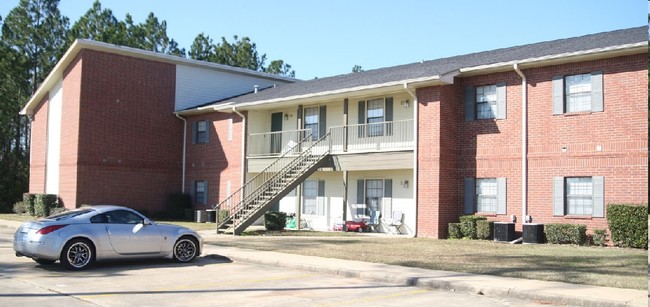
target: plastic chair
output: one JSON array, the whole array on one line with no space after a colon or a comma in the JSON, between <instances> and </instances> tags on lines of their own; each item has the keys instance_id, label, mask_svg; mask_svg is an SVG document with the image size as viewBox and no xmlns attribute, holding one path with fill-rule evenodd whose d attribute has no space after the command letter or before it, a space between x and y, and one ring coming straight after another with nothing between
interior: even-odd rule
<instances>
[{"instance_id":1,"label":"plastic chair","mask_svg":"<svg viewBox=\"0 0 650 307\"><path fill-rule=\"evenodd\" d=\"M401 234L400 229L400 228L403 224L403 220L404 214L400 211L393 211L392 218L387 224L388 228L388 232L386 233Z\"/></svg>"}]
</instances>

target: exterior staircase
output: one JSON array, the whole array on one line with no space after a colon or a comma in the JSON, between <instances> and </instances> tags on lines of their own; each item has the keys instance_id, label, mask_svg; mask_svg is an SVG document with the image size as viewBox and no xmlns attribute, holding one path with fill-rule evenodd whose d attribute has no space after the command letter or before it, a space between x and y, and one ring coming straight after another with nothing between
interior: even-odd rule
<instances>
[{"instance_id":1,"label":"exterior staircase","mask_svg":"<svg viewBox=\"0 0 650 307\"><path fill-rule=\"evenodd\" d=\"M312 136L308 135L292 147L285 149L284 153L264 170L252 178L242 187L216 206L218 213L225 209L230 213L226 218L219 217L217 228L217 233L232 233L237 236L263 215L277 202L285 196L317 170L331 163L330 148L330 134L328 133L312 144Z\"/></svg>"}]
</instances>

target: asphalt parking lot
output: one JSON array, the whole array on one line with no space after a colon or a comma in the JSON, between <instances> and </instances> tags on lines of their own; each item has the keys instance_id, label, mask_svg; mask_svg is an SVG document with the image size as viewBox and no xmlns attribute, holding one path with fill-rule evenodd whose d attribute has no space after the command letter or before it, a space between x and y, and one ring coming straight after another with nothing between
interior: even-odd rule
<instances>
[{"instance_id":1,"label":"asphalt parking lot","mask_svg":"<svg viewBox=\"0 0 650 307\"><path fill-rule=\"evenodd\" d=\"M538 306L545 302L531 302L508 298L499 298L397 285L268 266L233 262L229 259L215 254L204 255L191 264L179 264L164 260L158 260L100 263L88 270L79 272L68 271L58 264L42 266L25 257L15 257L12 247L13 229L0 228L0 306L221 306L330 306L368 304L376 306L431 306Z\"/></svg>"}]
</instances>

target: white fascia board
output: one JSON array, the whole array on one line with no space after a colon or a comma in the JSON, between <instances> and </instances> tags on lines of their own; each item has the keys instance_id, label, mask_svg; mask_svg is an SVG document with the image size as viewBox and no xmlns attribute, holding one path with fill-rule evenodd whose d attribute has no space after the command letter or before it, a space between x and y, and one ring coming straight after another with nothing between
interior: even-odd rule
<instances>
[{"instance_id":1,"label":"white fascia board","mask_svg":"<svg viewBox=\"0 0 650 307\"><path fill-rule=\"evenodd\" d=\"M627 44L574 52L564 53L533 58L503 62L485 65L481 65L472 67L461 68L459 73L469 73L484 70L490 70L508 67L511 68L516 63L520 65L531 64L542 64L546 62L556 61L565 59L570 60L576 60L583 57L591 57L600 55L615 54L630 54L647 52L647 48L648 42L638 42L640 43Z\"/></svg>"},{"instance_id":2,"label":"white fascia board","mask_svg":"<svg viewBox=\"0 0 650 307\"><path fill-rule=\"evenodd\" d=\"M327 91L278 98L238 104L234 106L238 108L248 107L266 104L292 101L296 100L316 98L366 91L392 87L401 88L404 84L429 83L435 83L446 84L446 82L441 80L441 75L395 81L388 82L379 84L375 84ZM213 107L216 111L227 108L231 108L236 101L230 101L227 106L222 107L221 105Z\"/></svg>"}]
</instances>

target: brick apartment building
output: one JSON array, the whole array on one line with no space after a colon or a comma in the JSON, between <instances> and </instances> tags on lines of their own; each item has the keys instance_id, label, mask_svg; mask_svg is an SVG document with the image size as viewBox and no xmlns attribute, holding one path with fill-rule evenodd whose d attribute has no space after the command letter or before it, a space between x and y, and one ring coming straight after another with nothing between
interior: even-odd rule
<instances>
[{"instance_id":1,"label":"brick apartment building","mask_svg":"<svg viewBox=\"0 0 650 307\"><path fill-rule=\"evenodd\" d=\"M386 221L397 213L402 222L396 231L415 236L446 238L448 224L464 214L479 214L500 222L515 218L518 231L526 220L538 223L584 223L590 228L606 228L607 203L647 203L648 191L647 26L458 56L306 81L299 81L256 72L89 41L76 41L22 111L33 119L30 192L58 193L68 208L87 203L119 203L150 211L163 210L164 199L169 193L183 191L192 194L196 208L205 209L218 205L233 212L231 227L236 234L269 209L299 214L314 229L327 230L345 220ZM379 231L387 231L389 225L377 222Z\"/></svg>"}]
</instances>

